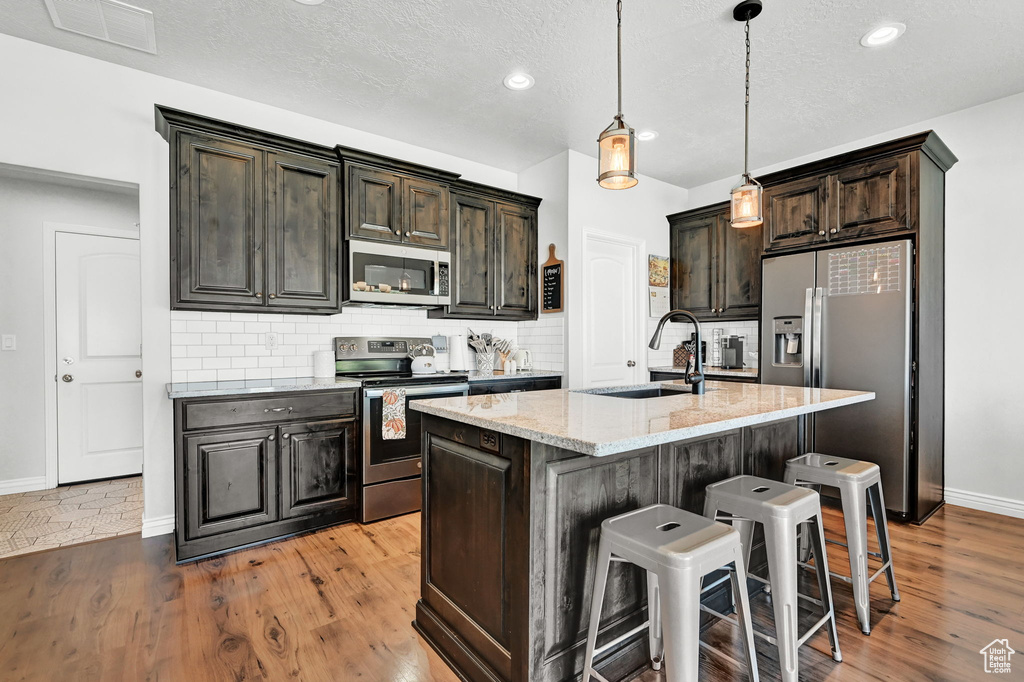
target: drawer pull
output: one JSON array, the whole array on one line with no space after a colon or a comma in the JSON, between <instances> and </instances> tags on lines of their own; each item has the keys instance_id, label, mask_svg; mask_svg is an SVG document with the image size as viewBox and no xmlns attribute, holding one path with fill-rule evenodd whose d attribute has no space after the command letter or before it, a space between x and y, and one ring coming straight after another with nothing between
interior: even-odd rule
<instances>
[{"instance_id":1,"label":"drawer pull","mask_svg":"<svg viewBox=\"0 0 1024 682\"><path fill-rule=\"evenodd\" d=\"M294 409L290 407L266 408L264 409L264 413L272 412L277 413L286 411L290 412Z\"/></svg>"}]
</instances>

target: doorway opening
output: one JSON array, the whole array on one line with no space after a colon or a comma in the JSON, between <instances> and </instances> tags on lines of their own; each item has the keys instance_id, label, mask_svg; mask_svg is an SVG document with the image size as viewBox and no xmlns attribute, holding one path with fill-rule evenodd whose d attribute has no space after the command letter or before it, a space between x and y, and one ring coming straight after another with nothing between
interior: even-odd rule
<instances>
[{"instance_id":1,"label":"doorway opening","mask_svg":"<svg viewBox=\"0 0 1024 682\"><path fill-rule=\"evenodd\" d=\"M9 437L0 446L0 558L142 530L142 481L141 278L139 260L139 197L134 185L0 164L0 241L6 247L0 254L0 282L11 295L0 300L0 426Z\"/></svg>"}]
</instances>

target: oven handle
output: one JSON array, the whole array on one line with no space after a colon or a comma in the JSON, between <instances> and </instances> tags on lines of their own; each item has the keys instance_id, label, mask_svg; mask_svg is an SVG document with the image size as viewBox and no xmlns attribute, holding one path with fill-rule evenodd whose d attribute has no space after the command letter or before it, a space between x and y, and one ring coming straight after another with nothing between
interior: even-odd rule
<instances>
[{"instance_id":1,"label":"oven handle","mask_svg":"<svg viewBox=\"0 0 1024 682\"><path fill-rule=\"evenodd\" d=\"M423 396L441 393L448 393L461 391L463 395L468 395L469 388L468 383L462 384L454 383L456 384L447 384L424 387L406 388L406 396ZM381 397L388 388L373 388L363 390L364 398L374 398Z\"/></svg>"}]
</instances>

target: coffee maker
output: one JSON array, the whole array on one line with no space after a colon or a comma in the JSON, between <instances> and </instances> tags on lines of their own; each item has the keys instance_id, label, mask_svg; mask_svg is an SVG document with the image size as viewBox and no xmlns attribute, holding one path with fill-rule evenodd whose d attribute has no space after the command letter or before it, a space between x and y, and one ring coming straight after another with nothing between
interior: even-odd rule
<instances>
[{"instance_id":1,"label":"coffee maker","mask_svg":"<svg viewBox=\"0 0 1024 682\"><path fill-rule=\"evenodd\" d=\"M721 340L721 367L724 369L740 369L744 367L743 337L739 336L724 336Z\"/></svg>"}]
</instances>

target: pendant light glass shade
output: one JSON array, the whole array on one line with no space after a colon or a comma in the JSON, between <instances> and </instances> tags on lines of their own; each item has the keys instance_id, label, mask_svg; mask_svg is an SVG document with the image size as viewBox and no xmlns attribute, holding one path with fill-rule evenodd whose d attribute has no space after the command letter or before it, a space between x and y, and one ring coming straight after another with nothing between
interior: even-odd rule
<instances>
[{"instance_id":1,"label":"pendant light glass shade","mask_svg":"<svg viewBox=\"0 0 1024 682\"><path fill-rule=\"evenodd\" d=\"M744 114L744 168L740 184L731 191L731 219L730 223L733 228L744 228L757 227L763 223L763 190L761 184L751 176L748 169L749 161L749 118L750 96L750 21L762 12L761 0L743 0L734 8L733 15L734 19L744 23L745 41L745 91Z\"/></svg>"},{"instance_id":2,"label":"pendant light glass shade","mask_svg":"<svg viewBox=\"0 0 1024 682\"><path fill-rule=\"evenodd\" d=\"M738 228L755 227L763 223L763 189L760 183L748 175L745 175L741 184L732 190L731 197L731 227Z\"/></svg>"},{"instance_id":3,"label":"pendant light glass shade","mask_svg":"<svg viewBox=\"0 0 1024 682\"><path fill-rule=\"evenodd\" d=\"M638 183L636 176L635 145L634 130L623 121L622 106L622 0L617 0L616 6L617 20L617 65L618 111L612 122L600 135L598 139L599 174L597 178L600 186L607 189L629 189Z\"/></svg>"},{"instance_id":4,"label":"pendant light glass shade","mask_svg":"<svg viewBox=\"0 0 1024 682\"><path fill-rule=\"evenodd\" d=\"M599 174L598 181L601 187L608 189L625 189L635 186L638 181L635 175L635 142L634 131L617 116L612 124L604 130L598 139L599 147Z\"/></svg>"}]
</instances>

